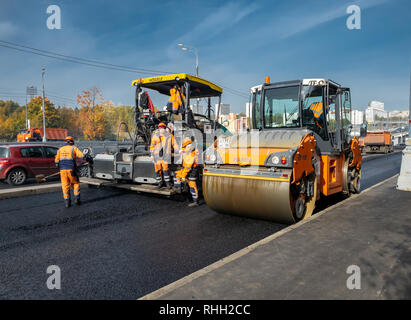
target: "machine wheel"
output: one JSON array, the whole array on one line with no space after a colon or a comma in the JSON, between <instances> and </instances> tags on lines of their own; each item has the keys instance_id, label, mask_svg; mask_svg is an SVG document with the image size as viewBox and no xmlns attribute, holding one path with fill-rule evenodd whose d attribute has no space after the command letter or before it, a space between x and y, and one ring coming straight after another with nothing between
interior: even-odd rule
<instances>
[{"instance_id":1,"label":"machine wheel","mask_svg":"<svg viewBox=\"0 0 411 320\"><path fill-rule=\"evenodd\" d=\"M356 194L360 193L361 187L361 173L360 169L358 172L355 168L351 172L352 180L351 178L350 187L350 192L354 194Z\"/></svg>"},{"instance_id":2,"label":"machine wheel","mask_svg":"<svg viewBox=\"0 0 411 320\"><path fill-rule=\"evenodd\" d=\"M343 171L343 193L347 195L359 193L361 184L360 182L361 178L361 170L362 169L358 170L355 168L349 168L349 164L351 161L351 157L347 157L347 158L344 164Z\"/></svg>"},{"instance_id":3,"label":"machine wheel","mask_svg":"<svg viewBox=\"0 0 411 320\"><path fill-rule=\"evenodd\" d=\"M291 191L290 195L291 207L293 210L293 214L295 222L308 218L311 216L315 208L316 197L317 191L317 178L314 176L310 176L303 179L303 183L305 184L304 189L305 189L303 193L299 191L296 194L296 187L291 185ZM307 188L311 188L311 193L309 197L307 195Z\"/></svg>"},{"instance_id":4,"label":"machine wheel","mask_svg":"<svg viewBox=\"0 0 411 320\"><path fill-rule=\"evenodd\" d=\"M8 175L7 180L8 184L13 185L21 185L26 181L27 177L27 175L24 169L20 168L14 168L16 169L12 169Z\"/></svg>"},{"instance_id":5,"label":"machine wheel","mask_svg":"<svg viewBox=\"0 0 411 320\"><path fill-rule=\"evenodd\" d=\"M295 215L298 220L301 220L303 217L306 211L306 207L304 202L304 198L299 196L295 204Z\"/></svg>"},{"instance_id":6,"label":"machine wheel","mask_svg":"<svg viewBox=\"0 0 411 320\"><path fill-rule=\"evenodd\" d=\"M89 175L89 167L87 165L83 165L78 168L78 171L79 177L88 177Z\"/></svg>"}]
</instances>

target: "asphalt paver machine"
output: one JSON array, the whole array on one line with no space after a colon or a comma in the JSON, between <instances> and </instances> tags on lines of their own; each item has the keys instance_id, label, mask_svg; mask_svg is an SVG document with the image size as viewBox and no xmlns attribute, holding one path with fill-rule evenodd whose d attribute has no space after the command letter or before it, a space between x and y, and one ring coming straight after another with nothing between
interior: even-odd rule
<instances>
[{"instance_id":1,"label":"asphalt paver machine","mask_svg":"<svg viewBox=\"0 0 411 320\"><path fill-rule=\"evenodd\" d=\"M165 122L172 131L180 147L183 138L188 137L194 138L200 153L199 159L202 159L203 151L214 142L218 135L227 130L218 123L218 116L215 111L220 111L222 88L202 78L187 74L172 74L134 80L132 84L136 90L136 100L134 116L135 124L134 131L132 135L132 146L128 148L121 148L114 152L97 154L94 158L91 178L83 179L86 183L98 185L107 185L126 188L137 191L167 195L173 194L174 190L165 188L157 189L154 169L149 149L152 134L160 122ZM179 86L185 97L180 114L176 116L168 111L155 109L148 101L148 91L153 91L161 95L170 96L170 91L175 85ZM207 103L206 114L196 113L190 107L190 102L195 100L196 104L200 100ZM173 171L177 170L181 164L181 160L179 154L174 154L169 168ZM212 98L215 102L216 108L212 107Z\"/></svg>"}]
</instances>

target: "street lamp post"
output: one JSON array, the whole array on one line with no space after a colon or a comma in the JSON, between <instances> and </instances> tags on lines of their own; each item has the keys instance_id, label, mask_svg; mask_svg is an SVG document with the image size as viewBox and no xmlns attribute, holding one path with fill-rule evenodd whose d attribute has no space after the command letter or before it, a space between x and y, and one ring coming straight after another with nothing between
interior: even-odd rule
<instances>
[{"instance_id":1,"label":"street lamp post","mask_svg":"<svg viewBox=\"0 0 411 320\"><path fill-rule=\"evenodd\" d=\"M409 134L408 139L410 139L411 141L411 68L410 70L410 84L409 101Z\"/></svg>"},{"instance_id":2,"label":"street lamp post","mask_svg":"<svg viewBox=\"0 0 411 320\"><path fill-rule=\"evenodd\" d=\"M45 89L44 82L45 68L43 68L42 71L42 89L43 101L42 105L43 121L43 142L45 142L47 141L46 130L45 110Z\"/></svg>"},{"instance_id":3,"label":"street lamp post","mask_svg":"<svg viewBox=\"0 0 411 320\"><path fill-rule=\"evenodd\" d=\"M198 78L199 74L199 65L198 52L197 48L196 48L192 46L188 46L180 43L179 45L178 43L178 47L180 47L182 51L187 52L192 52L195 56L195 65L196 75ZM196 99L197 103L197 111L198 113L199 104L199 100L198 98Z\"/></svg>"},{"instance_id":4,"label":"street lamp post","mask_svg":"<svg viewBox=\"0 0 411 320\"><path fill-rule=\"evenodd\" d=\"M30 128L28 116L27 96L29 96L31 100L36 94L37 96L37 87L33 86L29 86L27 87L26 88L26 128L28 129Z\"/></svg>"},{"instance_id":5,"label":"street lamp post","mask_svg":"<svg viewBox=\"0 0 411 320\"><path fill-rule=\"evenodd\" d=\"M192 46L188 46L180 43L179 45L178 43L178 47L180 47L182 51L188 52L192 52L195 56L196 62L195 66L196 70L196 76L200 75L199 74L199 65L198 52L197 48L196 48Z\"/></svg>"}]
</instances>

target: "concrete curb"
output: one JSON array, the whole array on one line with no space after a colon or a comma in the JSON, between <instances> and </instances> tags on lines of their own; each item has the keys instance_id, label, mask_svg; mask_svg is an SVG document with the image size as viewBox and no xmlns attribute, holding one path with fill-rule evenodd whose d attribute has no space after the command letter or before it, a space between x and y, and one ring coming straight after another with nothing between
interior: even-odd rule
<instances>
[{"instance_id":1,"label":"concrete curb","mask_svg":"<svg viewBox=\"0 0 411 320\"><path fill-rule=\"evenodd\" d=\"M358 194L353 195L346 199L317 213L309 218L287 227L267 237L244 248L212 264L206 267L184 277L170 284L148 294L137 299L140 300L150 300L159 299L163 296L191 282L196 279L201 277L245 255L259 247L270 242L283 235L291 231L300 227L305 224L318 218L324 214L331 211L336 208L343 205L347 202L357 198L365 194L371 190L387 182L396 178L399 175L397 174L376 184Z\"/></svg>"},{"instance_id":2,"label":"concrete curb","mask_svg":"<svg viewBox=\"0 0 411 320\"><path fill-rule=\"evenodd\" d=\"M2 199L6 199L26 196L33 195L48 193L61 191L61 183L53 183L55 184L39 185L35 185L24 187L20 187L0 190L0 200ZM87 185L87 184L80 183L80 186L83 187Z\"/></svg>"}]
</instances>

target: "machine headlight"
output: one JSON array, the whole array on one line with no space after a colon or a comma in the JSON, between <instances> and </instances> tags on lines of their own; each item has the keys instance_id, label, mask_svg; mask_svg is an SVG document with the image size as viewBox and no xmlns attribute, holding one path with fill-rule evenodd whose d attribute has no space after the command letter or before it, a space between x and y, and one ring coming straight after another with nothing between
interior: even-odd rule
<instances>
[{"instance_id":1,"label":"machine headlight","mask_svg":"<svg viewBox=\"0 0 411 320\"><path fill-rule=\"evenodd\" d=\"M271 160L272 162L272 163L276 165L277 164L278 164L280 160L279 161L279 157L275 156L274 157L273 156Z\"/></svg>"},{"instance_id":2,"label":"machine headlight","mask_svg":"<svg viewBox=\"0 0 411 320\"><path fill-rule=\"evenodd\" d=\"M210 157L210 161L215 162L216 161L216 157L215 154L211 154Z\"/></svg>"}]
</instances>

